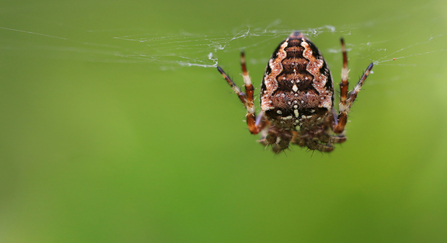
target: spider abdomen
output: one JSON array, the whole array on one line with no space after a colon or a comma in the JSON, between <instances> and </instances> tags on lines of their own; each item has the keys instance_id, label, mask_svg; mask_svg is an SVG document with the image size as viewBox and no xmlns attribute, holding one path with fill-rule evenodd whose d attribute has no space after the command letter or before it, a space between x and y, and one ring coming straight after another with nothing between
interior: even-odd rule
<instances>
[{"instance_id":1,"label":"spider abdomen","mask_svg":"<svg viewBox=\"0 0 447 243\"><path fill-rule=\"evenodd\" d=\"M295 127L303 125L307 127L311 124L319 124L323 123L332 108L333 96L333 86L331 74L323 57L314 44L300 32L294 32L280 44L272 55L267 66L261 88L261 108L265 113L268 119L277 126L289 129L295 129ZM315 118L321 118L319 123ZM305 122L310 119L312 122Z\"/></svg>"}]
</instances>

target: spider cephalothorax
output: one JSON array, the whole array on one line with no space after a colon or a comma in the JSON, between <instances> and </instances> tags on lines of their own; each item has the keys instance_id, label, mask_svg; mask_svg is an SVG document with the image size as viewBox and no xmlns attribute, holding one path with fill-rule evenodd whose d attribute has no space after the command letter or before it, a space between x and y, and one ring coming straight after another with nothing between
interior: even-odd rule
<instances>
[{"instance_id":1,"label":"spider cephalothorax","mask_svg":"<svg viewBox=\"0 0 447 243\"><path fill-rule=\"evenodd\" d=\"M334 148L332 144L347 141L343 133L349 111L360 89L373 67L371 62L354 89L348 93L348 79L347 56L343 39L341 41L343 57L342 80L340 84L340 99L338 115L333 106L334 98L334 88L331 73L322 55L313 43L300 32L294 32L279 45L272 55L268 63L261 86L260 98L261 110L260 114L256 117L253 101L253 87L246 68L244 52L241 53L241 63L246 93L242 92L221 68L217 67L219 71L230 85L244 105L247 111L246 119L249 130L253 134L261 133L261 138L259 142L265 145L271 145L274 152L277 153L287 148L290 143L311 149L330 153Z\"/></svg>"}]
</instances>

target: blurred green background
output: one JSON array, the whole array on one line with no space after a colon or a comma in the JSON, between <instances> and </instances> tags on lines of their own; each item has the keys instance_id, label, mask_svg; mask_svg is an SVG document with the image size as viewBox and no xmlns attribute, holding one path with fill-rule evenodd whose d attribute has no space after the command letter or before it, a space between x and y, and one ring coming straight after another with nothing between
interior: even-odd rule
<instances>
[{"instance_id":1,"label":"blurred green background","mask_svg":"<svg viewBox=\"0 0 447 243\"><path fill-rule=\"evenodd\" d=\"M0 242L195 242L447 242L447 97L447 46L447 2L406 0L405 4L394 1L203 1L45 1L1 1L0 22ZM297 147L277 156L256 143L258 137L250 135L243 120L245 112L240 102L213 66L216 60L240 84L239 50L246 49L249 68L255 87L259 87L268 58L276 47L292 30L304 30L325 55L337 84L340 76L341 62L339 38L344 35L349 50L351 83L355 83L370 62L376 62L373 73L366 82L352 111L347 128L348 141L329 154L313 153Z\"/></svg>"}]
</instances>

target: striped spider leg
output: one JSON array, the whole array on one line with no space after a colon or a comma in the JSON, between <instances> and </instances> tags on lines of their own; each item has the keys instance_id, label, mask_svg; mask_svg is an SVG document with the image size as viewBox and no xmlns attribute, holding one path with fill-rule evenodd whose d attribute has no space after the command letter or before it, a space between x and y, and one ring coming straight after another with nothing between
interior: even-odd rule
<instances>
[{"instance_id":1,"label":"striped spider leg","mask_svg":"<svg viewBox=\"0 0 447 243\"><path fill-rule=\"evenodd\" d=\"M237 95L245 107L247 112L246 116L246 120L250 133L254 134L258 134L268 123L262 112L256 117L254 104L253 99L254 88L251 82L251 79L246 68L245 55L243 51L241 53L241 62L242 74L244 82L245 90L244 94L239 88L224 71L219 65L217 68L218 70Z\"/></svg>"},{"instance_id":2,"label":"striped spider leg","mask_svg":"<svg viewBox=\"0 0 447 243\"><path fill-rule=\"evenodd\" d=\"M357 84L351 92L349 92L349 98L348 95L348 85L349 87L348 76L349 71L348 68L348 63L347 52L345 46L344 40L345 39L341 38L341 43L343 59L343 65L341 73L340 92L340 96L339 111L338 118L334 119L334 123L332 129L336 134L340 134L344 131L347 121L348 114L352 105L356 98L364 82L370 73L370 72L373 67L373 63L370 63ZM343 134L338 138L346 140ZM334 137L335 139L338 137Z\"/></svg>"}]
</instances>

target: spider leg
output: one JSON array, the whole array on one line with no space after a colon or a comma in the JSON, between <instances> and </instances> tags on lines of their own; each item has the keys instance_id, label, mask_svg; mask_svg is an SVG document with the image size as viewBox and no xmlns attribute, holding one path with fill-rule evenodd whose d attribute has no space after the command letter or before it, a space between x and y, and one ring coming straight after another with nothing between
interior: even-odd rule
<instances>
[{"instance_id":1,"label":"spider leg","mask_svg":"<svg viewBox=\"0 0 447 243\"><path fill-rule=\"evenodd\" d=\"M339 112L337 120L335 120L332 130L336 133L339 134L343 132L347 121L347 117L350 109L354 101L364 82L368 76L370 72L373 67L373 62L369 65L357 84L354 89L350 92L348 98L348 88L349 84L348 79L348 72L349 74L348 65L347 54L343 38L341 38L341 42L343 58L343 65L341 74L340 91L340 95Z\"/></svg>"},{"instance_id":2,"label":"spider leg","mask_svg":"<svg viewBox=\"0 0 447 243\"><path fill-rule=\"evenodd\" d=\"M258 134L268 123L267 119L265 117L262 112L258 117L256 117L253 99L254 88L251 82L251 78L248 74L245 61L245 56L244 52L241 52L241 64L243 75L244 82L245 86L245 93L242 92L223 70L220 66L217 67L218 70L237 95L245 107L247 111L246 118L247 123L250 133L254 134Z\"/></svg>"},{"instance_id":3,"label":"spider leg","mask_svg":"<svg viewBox=\"0 0 447 243\"><path fill-rule=\"evenodd\" d=\"M370 73L370 72L373 67L373 63L370 63L366 70L363 74L359 81L353 90L350 92L349 97L347 101L348 110L350 109L358 94L364 82Z\"/></svg>"},{"instance_id":4,"label":"spider leg","mask_svg":"<svg viewBox=\"0 0 447 243\"><path fill-rule=\"evenodd\" d=\"M342 143L346 141L346 136L343 134L338 134L340 135L335 135L330 137L329 139L329 143Z\"/></svg>"}]
</instances>

